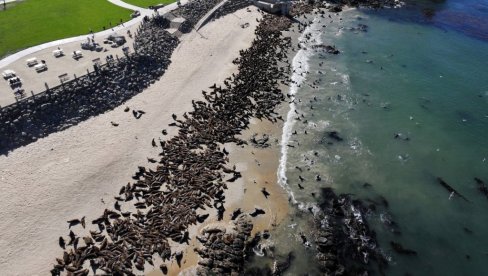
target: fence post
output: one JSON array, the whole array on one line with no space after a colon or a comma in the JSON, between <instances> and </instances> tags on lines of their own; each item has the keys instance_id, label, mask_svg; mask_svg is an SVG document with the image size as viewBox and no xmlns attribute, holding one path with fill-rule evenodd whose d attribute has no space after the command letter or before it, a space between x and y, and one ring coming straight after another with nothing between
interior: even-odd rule
<instances>
[{"instance_id":1,"label":"fence post","mask_svg":"<svg viewBox=\"0 0 488 276\"><path fill-rule=\"evenodd\" d=\"M61 79L60 80L61 85L62 87L64 93L65 91L64 81Z\"/></svg>"}]
</instances>

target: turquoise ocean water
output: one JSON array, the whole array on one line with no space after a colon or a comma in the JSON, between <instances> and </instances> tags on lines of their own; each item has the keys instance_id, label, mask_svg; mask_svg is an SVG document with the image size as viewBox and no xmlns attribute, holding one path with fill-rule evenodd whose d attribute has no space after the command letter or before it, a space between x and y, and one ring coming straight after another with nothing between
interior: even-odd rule
<instances>
[{"instance_id":1,"label":"turquoise ocean water","mask_svg":"<svg viewBox=\"0 0 488 276\"><path fill-rule=\"evenodd\" d=\"M379 11L363 10L349 10L331 18L316 17L305 32L311 38L304 42L293 63L295 81L302 84L291 88L290 93L295 95L284 131L281 166L278 173L282 184L288 191L297 209L305 210L314 203L321 187L332 187L336 193L349 193L362 200L384 206L382 210L368 215L368 221L376 233L382 250L389 260L388 275L488 275L488 198L479 192L474 177L488 181L488 1L456 1L434 4L427 2L400 9L391 9ZM299 210L274 233L277 250L283 254L291 250L298 256L289 271L289 275L314 274L318 271L312 266L310 250L303 246L299 233L307 231L307 216ZM417 251L417 257L397 254L390 246L390 241L400 242L404 247ZM331 55L311 47L319 44L334 45L342 52L338 55ZM438 183L437 177L441 177L469 201L452 195ZM327 134L335 130L344 141L337 141ZM399 227L389 227L386 221L395 221ZM429 8L435 15L424 16Z\"/></svg>"}]
</instances>

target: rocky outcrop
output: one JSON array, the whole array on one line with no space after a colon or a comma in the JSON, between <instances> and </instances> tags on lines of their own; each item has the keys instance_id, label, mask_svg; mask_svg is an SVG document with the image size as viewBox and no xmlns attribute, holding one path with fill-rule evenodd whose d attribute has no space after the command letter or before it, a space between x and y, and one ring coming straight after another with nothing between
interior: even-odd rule
<instances>
[{"instance_id":1,"label":"rocky outcrop","mask_svg":"<svg viewBox=\"0 0 488 276\"><path fill-rule=\"evenodd\" d=\"M316 259L322 271L327 275L365 275L372 267L373 262L377 264L378 270L382 271L387 264L386 258L384 257L379 249L374 231L370 230L365 215L369 209L359 200L355 200L349 195L337 195L329 188L322 189L322 202L318 211L314 212L316 233L314 241L316 246Z\"/></svg>"}]
</instances>

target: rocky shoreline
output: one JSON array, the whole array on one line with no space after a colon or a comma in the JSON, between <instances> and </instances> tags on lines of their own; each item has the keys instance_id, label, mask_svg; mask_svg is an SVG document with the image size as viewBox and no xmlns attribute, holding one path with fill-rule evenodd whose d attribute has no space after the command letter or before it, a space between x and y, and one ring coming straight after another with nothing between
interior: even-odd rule
<instances>
[{"instance_id":1,"label":"rocky shoreline","mask_svg":"<svg viewBox=\"0 0 488 276\"><path fill-rule=\"evenodd\" d=\"M322 271L327 274L340 275L360 275L369 274L372 263L376 263L379 271L384 275L384 270L388 264L387 259L383 254L377 242L375 233L369 228L366 216L369 212L373 212L373 207L368 208L366 204L359 200L353 199L351 195L337 195L329 188L324 188L321 193L322 201L319 205L319 209L314 212L314 221L316 230L314 234L315 249L317 250L316 259Z\"/></svg>"}]
</instances>

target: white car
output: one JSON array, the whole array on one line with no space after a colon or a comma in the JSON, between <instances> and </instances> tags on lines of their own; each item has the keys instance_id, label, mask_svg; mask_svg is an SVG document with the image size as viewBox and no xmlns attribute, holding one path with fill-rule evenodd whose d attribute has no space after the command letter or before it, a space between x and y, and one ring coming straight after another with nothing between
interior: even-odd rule
<instances>
[{"instance_id":1,"label":"white car","mask_svg":"<svg viewBox=\"0 0 488 276\"><path fill-rule=\"evenodd\" d=\"M15 71L11 70L6 70L2 72L2 74L3 78L7 80L8 79L12 78L16 76Z\"/></svg>"},{"instance_id":2,"label":"white car","mask_svg":"<svg viewBox=\"0 0 488 276\"><path fill-rule=\"evenodd\" d=\"M41 64L35 65L34 67L37 73L38 71L38 73L46 70L47 70L47 65L43 63Z\"/></svg>"},{"instance_id":3,"label":"white car","mask_svg":"<svg viewBox=\"0 0 488 276\"><path fill-rule=\"evenodd\" d=\"M82 57L83 57L83 56L82 52L78 50L79 51L75 51L72 53L72 57L77 60L78 59Z\"/></svg>"},{"instance_id":4,"label":"white car","mask_svg":"<svg viewBox=\"0 0 488 276\"><path fill-rule=\"evenodd\" d=\"M37 58L33 57L35 58L31 58L26 60L27 66L31 67L38 64Z\"/></svg>"},{"instance_id":5,"label":"white car","mask_svg":"<svg viewBox=\"0 0 488 276\"><path fill-rule=\"evenodd\" d=\"M63 50L61 49L57 49L53 51L53 56L57 58L63 56L64 54Z\"/></svg>"}]
</instances>

